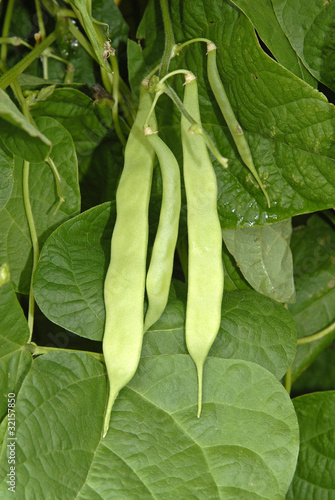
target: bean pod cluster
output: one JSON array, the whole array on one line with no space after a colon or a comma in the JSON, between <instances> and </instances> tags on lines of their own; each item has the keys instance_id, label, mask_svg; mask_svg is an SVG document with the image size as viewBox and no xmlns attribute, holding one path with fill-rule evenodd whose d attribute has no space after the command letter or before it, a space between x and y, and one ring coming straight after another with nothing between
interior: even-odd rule
<instances>
[{"instance_id":1,"label":"bean pod cluster","mask_svg":"<svg viewBox=\"0 0 335 500\"><path fill-rule=\"evenodd\" d=\"M183 154L183 175L187 205L188 247L188 289L185 328L186 346L197 370L198 386L197 417L201 414L203 375L206 358L219 330L224 282L224 275L222 259L222 234L217 208L217 185L215 173L208 152L208 147L224 168L228 162L220 155L212 141L202 129L196 76L186 70L176 70L170 76L180 73L185 75L184 96L183 103L166 85L167 75L161 80L156 76L141 85L138 113L126 144L124 167L117 192L116 200L117 216L111 242L111 256L104 287L106 317L103 341L103 351L109 383L108 397L103 428L103 436L107 434L113 404L119 392L131 379L136 372L140 357L144 333L160 318L167 304L172 276L175 251L177 242L181 201L181 170L173 153L158 135L154 107L160 95L165 92L182 110L181 125L181 138ZM207 42L207 66L208 78L212 91L230 131L242 160L256 178L269 204L269 198L254 166L250 150L242 130L236 119L220 79L216 64L216 45L205 39L200 39ZM148 269L146 270L148 246L148 213L155 155L158 159L162 181L162 200L159 221ZM147 297L148 307L144 315L145 293ZM155 98L151 100L151 93L155 93Z\"/></svg>"}]
</instances>

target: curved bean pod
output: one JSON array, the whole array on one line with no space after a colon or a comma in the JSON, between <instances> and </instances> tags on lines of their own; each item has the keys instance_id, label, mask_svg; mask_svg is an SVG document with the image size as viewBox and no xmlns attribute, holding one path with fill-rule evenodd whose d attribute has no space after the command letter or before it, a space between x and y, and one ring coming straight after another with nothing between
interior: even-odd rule
<instances>
[{"instance_id":1,"label":"curved bean pod","mask_svg":"<svg viewBox=\"0 0 335 500\"><path fill-rule=\"evenodd\" d=\"M151 189L154 158L154 151L143 135L143 128L145 120L151 105L151 99L149 94L142 84L140 94L139 109L126 145L124 167L117 191L116 198L117 216L111 242L111 258L104 285L104 295L106 314L105 328L103 339L103 351L109 382L109 392L107 406L104 419L103 438L107 433L113 404L118 393L130 380L136 372L140 357L143 335L144 300L148 235L148 209ZM153 116L152 121L156 122Z\"/></svg>"},{"instance_id":2,"label":"curved bean pod","mask_svg":"<svg viewBox=\"0 0 335 500\"><path fill-rule=\"evenodd\" d=\"M198 375L198 417L200 416L202 401L202 391L203 369L207 355L216 337L220 325L223 288L222 239L221 228L217 210L217 187L215 173L203 138L198 135L189 133L191 123L182 115L181 124L181 133L183 150L184 178L187 202L187 216L189 251L188 280L188 290L186 314L186 342L188 350L196 366ZM200 123L197 83L192 73L186 81L184 96L184 104L188 112Z\"/></svg>"},{"instance_id":3,"label":"curved bean pod","mask_svg":"<svg viewBox=\"0 0 335 500\"><path fill-rule=\"evenodd\" d=\"M144 133L148 141L154 150L159 160L162 178L163 191L159 222L152 253L146 281L146 287L148 298L148 307L145 319L144 332L160 318L167 304L171 281L174 260L174 256L178 233L181 202L180 175L180 171L178 163L173 153L169 148L156 133L152 131L151 127L145 127Z\"/></svg>"},{"instance_id":4,"label":"curved bean pod","mask_svg":"<svg viewBox=\"0 0 335 500\"><path fill-rule=\"evenodd\" d=\"M216 45L212 42L207 44L207 72L210 85L215 98L218 104L232 136L239 153L243 161L255 178L265 197L269 208L270 206L270 202L269 197L254 165L250 149L241 127L236 118L227 96L218 72L216 61Z\"/></svg>"}]
</instances>

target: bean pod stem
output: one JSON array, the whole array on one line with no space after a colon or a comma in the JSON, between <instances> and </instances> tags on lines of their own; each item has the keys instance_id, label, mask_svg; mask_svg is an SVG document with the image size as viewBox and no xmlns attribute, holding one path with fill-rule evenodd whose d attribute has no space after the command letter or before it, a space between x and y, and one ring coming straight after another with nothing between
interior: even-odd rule
<instances>
[{"instance_id":1,"label":"bean pod stem","mask_svg":"<svg viewBox=\"0 0 335 500\"><path fill-rule=\"evenodd\" d=\"M242 129L236 118L227 96L218 72L216 60L216 48L215 43L211 42L207 44L207 70L209 82L213 93L232 136L241 158L255 178L265 197L269 208L270 206L270 202L269 197L259 176L254 164L250 149Z\"/></svg>"}]
</instances>

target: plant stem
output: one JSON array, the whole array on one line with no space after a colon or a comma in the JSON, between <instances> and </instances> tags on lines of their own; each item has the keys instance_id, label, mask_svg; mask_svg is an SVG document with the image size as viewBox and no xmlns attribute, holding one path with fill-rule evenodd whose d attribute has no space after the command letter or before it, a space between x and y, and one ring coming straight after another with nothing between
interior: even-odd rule
<instances>
[{"instance_id":1,"label":"plant stem","mask_svg":"<svg viewBox=\"0 0 335 500\"><path fill-rule=\"evenodd\" d=\"M28 325L30 333L30 337L28 342L30 342L33 334L34 316L35 304L33 292L33 278L35 270L36 269L39 255L39 247L37 234L30 201L29 192L29 177L30 163L24 159L23 174L23 200L27 219L32 243L33 251L33 262L30 286L29 296L28 319Z\"/></svg>"},{"instance_id":2,"label":"plant stem","mask_svg":"<svg viewBox=\"0 0 335 500\"><path fill-rule=\"evenodd\" d=\"M43 17L40 1L41 0L35 0L35 5L38 23L40 39L43 41L45 40L46 34ZM42 62L43 74L43 78L47 80L48 78L48 56L46 53L41 55Z\"/></svg>"},{"instance_id":3,"label":"plant stem","mask_svg":"<svg viewBox=\"0 0 335 500\"><path fill-rule=\"evenodd\" d=\"M7 37L9 33L12 16L15 0L9 0L7 6L4 20L2 33L2 37ZM7 45L5 42L5 44L1 46L1 50L0 57L2 62L5 63L7 58Z\"/></svg>"},{"instance_id":4,"label":"plant stem","mask_svg":"<svg viewBox=\"0 0 335 500\"><path fill-rule=\"evenodd\" d=\"M173 50L174 45L175 45L172 25L169 11L168 0L160 0L160 3L163 20L165 35L165 46L160 68L159 75L160 79L164 77L168 72L170 60L172 56Z\"/></svg>"},{"instance_id":5,"label":"plant stem","mask_svg":"<svg viewBox=\"0 0 335 500\"><path fill-rule=\"evenodd\" d=\"M67 26L68 30L79 43L83 48L91 57L94 61L98 62L98 60L92 47L90 43L87 39L77 27L69 20Z\"/></svg>"},{"instance_id":6,"label":"plant stem","mask_svg":"<svg viewBox=\"0 0 335 500\"><path fill-rule=\"evenodd\" d=\"M26 345L26 349L34 356L50 353L48 352L55 352L59 351L64 352L75 352L75 353L79 352L91 355L93 357L99 361L104 362L104 357L102 353L100 353L89 351L84 351L77 349L70 349L53 347L41 346L36 345L34 342L32 342Z\"/></svg>"},{"instance_id":7,"label":"plant stem","mask_svg":"<svg viewBox=\"0 0 335 500\"><path fill-rule=\"evenodd\" d=\"M289 367L286 373L285 378L285 388L289 395L291 393L292 381L292 372L291 367Z\"/></svg>"},{"instance_id":8,"label":"plant stem","mask_svg":"<svg viewBox=\"0 0 335 500\"><path fill-rule=\"evenodd\" d=\"M53 213L55 216L60 207L65 201L65 199L62 194L60 188L61 178L57 168L51 157L48 157L46 161L49 165L53 173L56 184L56 188L59 200L59 201L55 210Z\"/></svg>"},{"instance_id":9,"label":"plant stem","mask_svg":"<svg viewBox=\"0 0 335 500\"><path fill-rule=\"evenodd\" d=\"M121 143L124 148L126 145L126 140L120 126L118 110L119 96L119 87L120 79L118 63L116 58L115 51L111 54L110 58L112 69L112 94L114 101L112 108L112 114L115 131ZM102 67L101 66L101 71L104 71ZM109 77L109 73L107 73L107 77Z\"/></svg>"},{"instance_id":10,"label":"plant stem","mask_svg":"<svg viewBox=\"0 0 335 500\"><path fill-rule=\"evenodd\" d=\"M330 325L324 329L317 333L306 337L300 338L297 341L297 345L302 345L314 342L315 341L319 340L335 331L335 322Z\"/></svg>"},{"instance_id":11,"label":"plant stem","mask_svg":"<svg viewBox=\"0 0 335 500\"><path fill-rule=\"evenodd\" d=\"M195 38L190 40L189 40L181 44L180 43L175 45L174 44L173 50L172 57L174 57L180 53L183 49L185 47L189 45L194 43L201 42L208 44L212 41L206 38Z\"/></svg>"},{"instance_id":12,"label":"plant stem","mask_svg":"<svg viewBox=\"0 0 335 500\"><path fill-rule=\"evenodd\" d=\"M227 168L228 160L222 156L218 150L210 137L200 124L189 114L184 105L178 96L175 92L170 86L166 85L164 89L164 93L168 95L181 112L187 119L191 123L190 132L195 133L201 135L205 141L208 148L214 156L219 163L225 168Z\"/></svg>"},{"instance_id":13,"label":"plant stem","mask_svg":"<svg viewBox=\"0 0 335 500\"><path fill-rule=\"evenodd\" d=\"M14 66L3 75L0 79L0 88L4 90L31 64L37 58L42 54L44 50L52 44L57 38L58 32L57 27L47 38L38 45L26 56Z\"/></svg>"}]
</instances>

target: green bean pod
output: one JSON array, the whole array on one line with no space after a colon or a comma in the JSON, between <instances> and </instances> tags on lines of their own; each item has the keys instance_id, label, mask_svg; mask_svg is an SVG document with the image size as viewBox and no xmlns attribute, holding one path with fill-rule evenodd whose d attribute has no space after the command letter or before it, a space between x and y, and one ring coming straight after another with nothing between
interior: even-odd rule
<instances>
[{"instance_id":1,"label":"green bean pod","mask_svg":"<svg viewBox=\"0 0 335 500\"><path fill-rule=\"evenodd\" d=\"M207 355L215 339L219 329L221 317L221 307L223 292L222 235L217 209L217 186L215 173L203 138L195 134L190 134L190 122L182 115L181 124L181 132L183 152L183 162L184 178L187 202L187 217L189 252L188 275L188 290L186 314L186 342L188 350L196 366L198 375L198 417L200 416L202 401L202 391L203 369ZM197 85L194 75L190 74L186 81L184 96L184 104L187 110L196 121L200 123L200 116Z\"/></svg>"},{"instance_id":2,"label":"green bean pod","mask_svg":"<svg viewBox=\"0 0 335 500\"><path fill-rule=\"evenodd\" d=\"M145 127L144 133L148 141L154 150L158 158L161 170L163 191L159 222L152 253L146 280L146 287L148 299L148 307L145 319L144 332L160 318L166 306L168 300L174 261L174 256L178 233L181 202L180 171L178 163L174 155L170 149L155 132L152 131L151 127Z\"/></svg>"},{"instance_id":3,"label":"green bean pod","mask_svg":"<svg viewBox=\"0 0 335 500\"><path fill-rule=\"evenodd\" d=\"M231 134L242 160L248 168L255 178L265 197L269 208L270 206L270 201L267 193L255 167L250 149L242 128L236 118L219 75L216 60L216 45L212 42L207 44L207 72L210 86Z\"/></svg>"},{"instance_id":4,"label":"green bean pod","mask_svg":"<svg viewBox=\"0 0 335 500\"><path fill-rule=\"evenodd\" d=\"M135 373L139 362L142 344L144 323L144 303L148 233L148 209L151 189L154 158L154 151L143 135L143 128L151 103L151 97L142 84L140 94L139 109L128 139L125 150L124 168L120 180L116 195L117 216L111 242L111 253L110 262L104 285L104 295L106 315L105 327L103 339L103 351L109 382L109 391L103 429L103 438L108 431L111 412L113 404L120 390L128 383ZM152 122L156 121L153 115Z\"/></svg>"}]
</instances>

